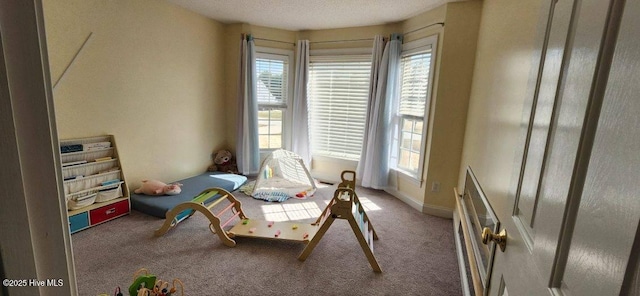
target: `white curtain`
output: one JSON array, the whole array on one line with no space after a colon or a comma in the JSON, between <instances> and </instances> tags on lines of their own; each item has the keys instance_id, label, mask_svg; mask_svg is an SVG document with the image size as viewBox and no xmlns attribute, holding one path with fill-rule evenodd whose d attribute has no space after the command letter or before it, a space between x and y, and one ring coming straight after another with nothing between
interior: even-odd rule
<instances>
[{"instance_id":1,"label":"white curtain","mask_svg":"<svg viewBox=\"0 0 640 296\"><path fill-rule=\"evenodd\" d=\"M367 122L365 127L364 144L357 170L357 174L361 177L362 186L377 189L384 189L388 183L390 160L393 154L391 149L393 120L397 98L399 66L402 43L400 35L394 34L386 45L382 36L375 36L373 45L371 79L369 93L369 103L367 113Z\"/></svg>"},{"instance_id":2,"label":"white curtain","mask_svg":"<svg viewBox=\"0 0 640 296\"><path fill-rule=\"evenodd\" d=\"M251 35L243 36L240 48L240 68L238 96L238 130L236 148L236 154L237 164L239 172L245 175L252 175L257 174L260 164L258 129L257 116L258 112L256 83L257 78L256 73L255 48L253 39Z\"/></svg>"},{"instance_id":3,"label":"white curtain","mask_svg":"<svg viewBox=\"0 0 640 296\"><path fill-rule=\"evenodd\" d=\"M387 104L389 117L387 124L387 140L386 145L390 148L388 152L388 160L387 175L385 178L385 182L388 178L388 168L397 166L399 154L399 117L397 116L400 102L401 65L402 43L402 35L398 34L392 34L389 44L389 57L386 96L388 100Z\"/></svg>"},{"instance_id":4,"label":"white curtain","mask_svg":"<svg viewBox=\"0 0 640 296\"><path fill-rule=\"evenodd\" d=\"M310 166L311 158L309 139L308 106L307 91L307 86L309 74L309 40L299 40L297 44L295 72L294 95L293 106L292 127L292 151L302 157L305 165Z\"/></svg>"}]
</instances>

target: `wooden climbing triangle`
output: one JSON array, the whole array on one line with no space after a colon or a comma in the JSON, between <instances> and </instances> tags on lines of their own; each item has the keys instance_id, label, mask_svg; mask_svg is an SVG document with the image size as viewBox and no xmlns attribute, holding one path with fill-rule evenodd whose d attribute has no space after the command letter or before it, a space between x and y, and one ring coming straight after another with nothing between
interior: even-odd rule
<instances>
[{"instance_id":1,"label":"wooden climbing triangle","mask_svg":"<svg viewBox=\"0 0 640 296\"><path fill-rule=\"evenodd\" d=\"M378 239L376 232L362 205L355 191L355 172L351 171L344 171L342 174L342 180L332 199L321 215L314 224L320 225L320 227L298 258L299 260L304 261L312 252L315 247L332 224L335 219L342 219L347 220L368 260L372 268L376 272L382 272L373 252L373 241ZM351 178L345 178L349 174Z\"/></svg>"}]
</instances>

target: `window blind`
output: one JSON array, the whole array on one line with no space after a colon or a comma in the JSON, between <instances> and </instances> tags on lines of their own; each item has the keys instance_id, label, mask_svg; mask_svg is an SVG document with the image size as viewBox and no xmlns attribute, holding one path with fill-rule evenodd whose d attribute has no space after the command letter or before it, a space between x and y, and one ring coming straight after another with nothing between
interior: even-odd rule
<instances>
[{"instance_id":1,"label":"window blind","mask_svg":"<svg viewBox=\"0 0 640 296\"><path fill-rule=\"evenodd\" d=\"M425 107L427 96L427 91L431 59L431 52L423 52L402 56L401 61L401 71L402 75L401 84L401 94L399 112L400 114L421 117L425 117Z\"/></svg>"},{"instance_id":2,"label":"window blind","mask_svg":"<svg viewBox=\"0 0 640 296\"><path fill-rule=\"evenodd\" d=\"M312 153L319 155L358 160L362 149L366 115L371 65L371 55L348 55L346 56L314 56L310 58L308 91L309 101L309 116L311 144Z\"/></svg>"},{"instance_id":3,"label":"window blind","mask_svg":"<svg viewBox=\"0 0 640 296\"><path fill-rule=\"evenodd\" d=\"M287 95L288 85L288 57L286 56L260 54L261 57L256 57L257 90L257 100L259 105L275 105L286 106L288 99Z\"/></svg>"}]
</instances>

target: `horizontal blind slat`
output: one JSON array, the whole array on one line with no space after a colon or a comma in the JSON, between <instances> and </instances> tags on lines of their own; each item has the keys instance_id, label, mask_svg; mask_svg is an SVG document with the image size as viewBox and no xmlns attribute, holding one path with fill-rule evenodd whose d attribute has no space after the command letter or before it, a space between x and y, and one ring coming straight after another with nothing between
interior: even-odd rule
<instances>
[{"instance_id":1,"label":"horizontal blind slat","mask_svg":"<svg viewBox=\"0 0 640 296\"><path fill-rule=\"evenodd\" d=\"M371 62L371 56L344 56L338 57L332 56L310 57L308 93L309 97L309 123L310 127L312 152L317 154L352 159L359 158L363 143L364 128L366 124L366 112L367 108Z\"/></svg>"},{"instance_id":2,"label":"horizontal blind slat","mask_svg":"<svg viewBox=\"0 0 640 296\"><path fill-rule=\"evenodd\" d=\"M288 100L288 79L289 75L288 71L289 67L289 63L288 58L277 59L257 57L256 62L257 88L257 101L261 104L267 103L276 104L286 104Z\"/></svg>"},{"instance_id":3,"label":"horizontal blind slat","mask_svg":"<svg viewBox=\"0 0 640 296\"><path fill-rule=\"evenodd\" d=\"M401 58L402 81L400 87L401 91L400 100L399 113L405 115L409 115L421 117L425 116L429 74L431 59L431 52L426 52L405 56Z\"/></svg>"}]
</instances>

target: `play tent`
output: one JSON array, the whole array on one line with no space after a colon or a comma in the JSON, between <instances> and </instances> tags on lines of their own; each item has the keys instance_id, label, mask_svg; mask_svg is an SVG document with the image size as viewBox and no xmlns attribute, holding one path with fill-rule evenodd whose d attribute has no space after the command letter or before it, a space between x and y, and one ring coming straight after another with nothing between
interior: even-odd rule
<instances>
[{"instance_id":1,"label":"play tent","mask_svg":"<svg viewBox=\"0 0 640 296\"><path fill-rule=\"evenodd\" d=\"M304 198L313 195L317 189L313 180L301 157L294 153L289 151L280 149L273 152L263 161L262 165L257 177L251 196L255 198L271 201L283 201L291 197L300 198Z\"/></svg>"}]
</instances>

